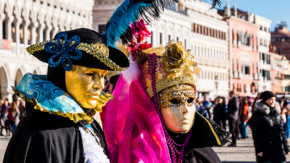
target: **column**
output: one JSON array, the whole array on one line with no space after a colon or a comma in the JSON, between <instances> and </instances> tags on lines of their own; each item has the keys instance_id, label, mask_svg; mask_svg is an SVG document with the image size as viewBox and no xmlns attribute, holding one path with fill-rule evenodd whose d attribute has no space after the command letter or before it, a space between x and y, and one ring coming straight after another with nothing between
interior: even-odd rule
<instances>
[{"instance_id":1,"label":"column","mask_svg":"<svg viewBox=\"0 0 290 163\"><path fill-rule=\"evenodd\" d=\"M184 26L181 26L181 37L180 35L181 39L180 37L181 41L182 42L184 47L186 46L187 47L185 44L184 39Z\"/></svg>"},{"instance_id":2,"label":"column","mask_svg":"<svg viewBox=\"0 0 290 163\"><path fill-rule=\"evenodd\" d=\"M3 31L2 33L3 29L3 22L5 18L5 14L1 14L0 17L0 40L4 39L3 38Z\"/></svg>"},{"instance_id":3,"label":"column","mask_svg":"<svg viewBox=\"0 0 290 163\"><path fill-rule=\"evenodd\" d=\"M45 32L45 41L48 40L52 39L50 37L50 33L52 28L53 27L49 24L46 29Z\"/></svg>"},{"instance_id":4,"label":"column","mask_svg":"<svg viewBox=\"0 0 290 163\"><path fill-rule=\"evenodd\" d=\"M25 20L23 24L23 36L24 42L23 40L25 47L27 47L28 43L28 27L30 23L30 21L29 20Z\"/></svg>"},{"instance_id":5,"label":"column","mask_svg":"<svg viewBox=\"0 0 290 163\"><path fill-rule=\"evenodd\" d=\"M57 26L54 26L53 29L53 33L51 37L54 38L54 36L58 33L59 29Z\"/></svg>"},{"instance_id":6,"label":"column","mask_svg":"<svg viewBox=\"0 0 290 163\"><path fill-rule=\"evenodd\" d=\"M156 40L154 45L153 44L153 48L154 46L158 47L160 46L160 38L159 27L159 23L160 22L156 21L155 26L156 27L154 27L156 32L155 37L156 39L154 40Z\"/></svg>"},{"instance_id":7,"label":"column","mask_svg":"<svg viewBox=\"0 0 290 163\"><path fill-rule=\"evenodd\" d=\"M33 22L33 24L32 22L30 26L31 32L31 43L29 44L35 44L36 42L36 29L38 26L38 22Z\"/></svg>"},{"instance_id":8,"label":"column","mask_svg":"<svg viewBox=\"0 0 290 163\"><path fill-rule=\"evenodd\" d=\"M22 23L22 19L20 18L19 18L14 21L15 29L15 35L16 49L16 53L17 55L20 54L19 46L20 42L20 24Z\"/></svg>"},{"instance_id":9,"label":"column","mask_svg":"<svg viewBox=\"0 0 290 163\"><path fill-rule=\"evenodd\" d=\"M164 33L165 36L164 39L165 37L164 41L166 45L170 40L167 39L169 39L168 36L168 21L165 21L165 27L164 25L165 32Z\"/></svg>"},{"instance_id":10,"label":"column","mask_svg":"<svg viewBox=\"0 0 290 163\"><path fill-rule=\"evenodd\" d=\"M7 33L5 33L7 40L11 41L11 37L12 31L11 25L14 19L14 17L13 16L9 16L5 19L6 31L5 32Z\"/></svg>"},{"instance_id":11,"label":"column","mask_svg":"<svg viewBox=\"0 0 290 163\"><path fill-rule=\"evenodd\" d=\"M38 40L36 41L40 42L44 41L43 36L43 32L45 25L42 21L39 25L38 32Z\"/></svg>"}]
</instances>

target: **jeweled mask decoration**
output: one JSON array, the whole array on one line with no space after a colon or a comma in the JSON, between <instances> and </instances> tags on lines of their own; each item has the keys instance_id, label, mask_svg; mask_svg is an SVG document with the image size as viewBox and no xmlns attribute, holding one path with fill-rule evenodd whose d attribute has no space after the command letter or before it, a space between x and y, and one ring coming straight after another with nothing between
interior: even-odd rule
<instances>
[{"instance_id":1,"label":"jeweled mask decoration","mask_svg":"<svg viewBox=\"0 0 290 163\"><path fill-rule=\"evenodd\" d=\"M190 85L182 84L178 84L180 85L173 86L169 88L167 88L163 90L159 93L159 101L161 109L163 108L174 107L178 107L182 105L191 106L195 103L195 88Z\"/></svg>"}]
</instances>

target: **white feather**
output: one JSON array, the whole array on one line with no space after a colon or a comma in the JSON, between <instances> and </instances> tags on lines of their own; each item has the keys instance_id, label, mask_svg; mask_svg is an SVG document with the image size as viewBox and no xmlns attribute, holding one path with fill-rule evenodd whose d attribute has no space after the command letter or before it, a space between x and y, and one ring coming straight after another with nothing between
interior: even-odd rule
<instances>
[{"instance_id":1,"label":"white feather","mask_svg":"<svg viewBox=\"0 0 290 163\"><path fill-rule=\"evenodd\" d=\"M140 72L139 68L136 62L134 61L133 60L132 56L129 56L130 64L131 62L129 69L125 71L122 73L125 80L129 83L130 83L134 80L137 80L139 76Z\"/></svg>"}]
</instances>

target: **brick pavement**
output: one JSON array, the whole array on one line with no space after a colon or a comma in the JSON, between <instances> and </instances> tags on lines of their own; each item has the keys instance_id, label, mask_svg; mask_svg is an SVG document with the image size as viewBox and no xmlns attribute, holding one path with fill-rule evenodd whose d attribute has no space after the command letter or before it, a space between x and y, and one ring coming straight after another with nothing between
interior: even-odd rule
<instances>
[{"instance_id":1,"label":"brick pavement","mask_svg":"<svg viewBox=\"0 0 290 163\"><path fill-rule=\"evenodd\" d=\"M256 162L254 145L253 142L251 130L248 127L248 134L249 138L247 139L242 139L237 141L237 147L225 147L227 146L221 147L215 147L213 148L220 158L223 163L254 163ZM289 162L290 163L290 156L287 156L287 163ZM289 144L290 144L289 138L288 140Z\"/></svg>"},{"instance_id":2,"label":"brick pavement","mask_svg":"<svg viewBox=\"0 0 290 163\"><path fill-rule=\"evenodd\" d=\"M0 136L0 162L2 163L3 161L4 154L7 146L10 139L10 137L8 137Z\"/></svg>"}]
</instances>

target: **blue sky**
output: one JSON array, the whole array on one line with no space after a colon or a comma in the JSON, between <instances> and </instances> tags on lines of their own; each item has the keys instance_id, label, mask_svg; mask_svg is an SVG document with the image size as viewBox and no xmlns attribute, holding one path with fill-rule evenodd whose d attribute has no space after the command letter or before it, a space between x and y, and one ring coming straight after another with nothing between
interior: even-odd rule
<instances>
[{"instance_id":1,"label":"blue sky","mask_svg":"<svg viewBox=\"0 0 290 163\"><path fill-rule=\"evenodd\" d=\"M271 31L273 31L277 23L277 21L281 21L286 20L288 24L288 29L290 29L290 0L228 0L230 7L233 7L234 3L237 7L237 8L248 12L248 8L251 13L256 13L256 14L266 18L272 20L271 29ZM227 0L222 0L223 3L221 8L223 9L227 2ZM210 0L208 0L209 3Z\"/></svg>"}]
</instances>

